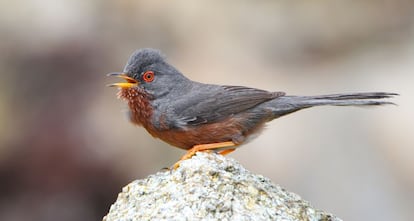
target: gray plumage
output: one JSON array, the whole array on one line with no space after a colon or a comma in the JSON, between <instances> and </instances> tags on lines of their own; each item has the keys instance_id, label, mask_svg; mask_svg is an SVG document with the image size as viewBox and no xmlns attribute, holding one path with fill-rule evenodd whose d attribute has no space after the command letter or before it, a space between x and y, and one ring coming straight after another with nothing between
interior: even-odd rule
<instances>
[{"instance_id":1,"label":"gray plumage","mask_svg":"<svg viewBox=\"0 0 414 221\"><path fill-rule=\"evenodd\" d=\"M147 128L153 135L161 137L163 130L188 130L205 125L228 121L237 126L240 131L233 132L226 137L210 142L221 142L225 139L242 142L248 136L256 132L264 123L299 110L315 106L329 105L342 106L363 106L391 104L393 103L382 99L391 98L397 93L377 92L336 94L313 96L289 96L282 92L271 92L259 89L240 86L228 86L198 83L189 79L171 65L165 61L165 57L156 49L141 49L133 53L124 69L124 73L138 82L136 90L140 93L145 94L153 111L150 122L155 128ZM147 71L154 71L154 81L145 82L142 76ZM229 125L229 130L223 129L223 133L230 131L230 126L234 130L234 125ZM136 122L142 125L147 125L141 122ZM130 100L130 107L134 102ZM140 115L135 119L142 119ZM226 128L226 123L221 126Z\"/></svg>"}]
</instances>

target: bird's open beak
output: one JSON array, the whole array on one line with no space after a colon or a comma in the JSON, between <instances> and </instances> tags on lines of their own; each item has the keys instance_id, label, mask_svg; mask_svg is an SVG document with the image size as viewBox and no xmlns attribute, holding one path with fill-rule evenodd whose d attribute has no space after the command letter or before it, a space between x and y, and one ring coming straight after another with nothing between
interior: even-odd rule
<instances>
[{"instance_id":1,"label":"bird's open beak","mask_svg":"<svg viewBox=\"0 0 414 221\"><path fill-rule=\"evenodd\" d=\"M112 84L106 85L110 87L126 88L130 88L138 85L138 81L128 76L124 73L118 72L113 72L115 73L110 73L106 75L109 76L114 76L122 78L126 80L127 82L114 83Z\"/></svg>"}]
</instances>

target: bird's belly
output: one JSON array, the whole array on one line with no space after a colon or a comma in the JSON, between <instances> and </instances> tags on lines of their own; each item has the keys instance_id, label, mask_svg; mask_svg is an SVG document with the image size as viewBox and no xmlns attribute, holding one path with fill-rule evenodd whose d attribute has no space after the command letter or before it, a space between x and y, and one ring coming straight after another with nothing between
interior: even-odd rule
<instances>
[{"instance_id":1,"label":"bird's belly","mask_svg":"<svg viewBox=\"0 0 414 221\"><path fill-rule=\"evenodd\" d=\"M217 143L222 142L231 141L239 145L245 142L250 135L258 133L263 126L264 122L255 126L254 128L247 128L240 122L236 119L230 119L224 121L213 123L188 127L183 129L154 130L154 128L146 128L151 135L160 139L174 146L178 147L182 149L189 149L196 145L202 144Z\"/></svg>"}]
</instances>

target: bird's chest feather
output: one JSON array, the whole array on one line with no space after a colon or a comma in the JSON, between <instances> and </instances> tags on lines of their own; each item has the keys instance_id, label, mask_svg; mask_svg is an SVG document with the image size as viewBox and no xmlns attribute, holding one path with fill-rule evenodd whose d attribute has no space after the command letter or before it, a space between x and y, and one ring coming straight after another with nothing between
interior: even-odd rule
<instances>
[{"instance_id":1,"label":"bird's chest feather","mask_svg":"<svg viewBox=\"0 0 414 221\"><path fill-rule=\"evenodd\" d=\"M154 137L159 138L171 144L169 137L171 137L165 131L169 129L165 122L165 115L157 113L157 111L160 112L160 110L156 110L152 104L151 99L151 95L148 94L135 88L129 88L127 89L121 89L118 93L118 97L123 100L127 101L130 113L129 115L131 122L139 126L143 127ZM177 143L172 145L177 146Z\"/></svg>"},{"instance_id":2,"label":"bird's chest feather","mask_svg":"<svg viewBox=\"0 0 414 221\"><path fill-rule=\"evenodd\" d=\"M118 93L118 97L126 101L127 101L129 107L130 113L130 118L131 122L137 125L145 127L149 131L155 129L151 121L154 111L150 103L150 95L147 94L137 89L133 88L127 89L121 89Z\"/></svg>"}]
</instances>

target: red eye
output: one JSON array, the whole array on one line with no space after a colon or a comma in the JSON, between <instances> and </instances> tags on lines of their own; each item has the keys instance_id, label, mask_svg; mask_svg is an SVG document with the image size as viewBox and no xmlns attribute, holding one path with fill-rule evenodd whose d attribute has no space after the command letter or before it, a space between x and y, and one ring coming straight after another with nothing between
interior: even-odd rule
<instances>
[{"instance_id":1,"label":"red eye","mask_svg":"<svg viewBox=\"0 0 414 221\"><path fill-rule=\"evenodd\" d=\"M154 72L152 71L146 71L143 75L142 77L145 82L152 82L154 79Z\"/></svg>"}]
</instances>

